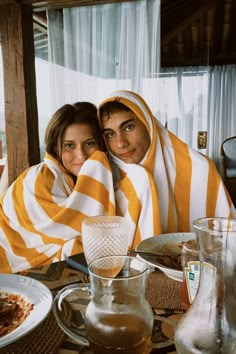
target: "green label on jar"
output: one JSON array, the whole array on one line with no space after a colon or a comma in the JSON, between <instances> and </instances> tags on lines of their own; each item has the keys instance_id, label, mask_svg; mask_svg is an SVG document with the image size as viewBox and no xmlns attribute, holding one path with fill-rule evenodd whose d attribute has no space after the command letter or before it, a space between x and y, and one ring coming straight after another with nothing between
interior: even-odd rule
<instances>
[{"instance_id":1,"label":"green label on jar","mask_svg":"<svg viewBox=\"0 0 236 354\"><path fill-rule=\"evenodd\" d=\"M196 293L198 289L200 276L200 262L198 261L191 261L187 263L187 267L185 267L185 276L187 287L188 294L189 300L189 302L191 305L195 297Z\"/></svg>"}]
</instances>

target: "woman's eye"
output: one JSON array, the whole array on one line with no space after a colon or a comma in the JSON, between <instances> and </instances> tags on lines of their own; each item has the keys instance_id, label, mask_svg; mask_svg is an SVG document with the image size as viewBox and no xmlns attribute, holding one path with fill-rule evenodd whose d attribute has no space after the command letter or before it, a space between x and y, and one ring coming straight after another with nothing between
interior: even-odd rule
<instances>
[{"instance_id":1,"label":"woman's eye","mask_svg":"<svg viewBox=\"0 0 236 354\"><path fill-rule=\"evenodd\" d=\"M104 133L104 135L105 139L109 139L113 137L114 135L114 133L112 132L108 132Z\"/></svg>"},{"instance_id":2,"label":"woman's eye","mask_svg":"<svg viewBox=\"0 0 236 354\"><path fill-rule=\"evenodd\" d=\"M90 140L92 141L88 141L86 144L87 147L93 147L97 145L97 144L96 140Z\"/></svg>"},{"instance_id":3,"label":"woman's eye","mask_svg":"<svg viewBox=\"0 0 236 354\"><path fill-rule=\"evenodd\" d=\"M74 146L74 144L72 143L65 143L63 146L64 149L72 149Z\"/></svg>"}]
</instances>

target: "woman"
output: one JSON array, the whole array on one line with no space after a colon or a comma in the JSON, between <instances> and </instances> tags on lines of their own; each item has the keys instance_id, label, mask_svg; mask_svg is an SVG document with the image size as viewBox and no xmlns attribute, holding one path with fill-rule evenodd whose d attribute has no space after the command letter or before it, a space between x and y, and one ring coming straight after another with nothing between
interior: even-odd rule
<instances>
[{"instance_id":1,"label":"woman","mask_svg":"<svg viewBox=\"0 0 236 354\"><path fill-rule=\"evenodd\" d=\"M156 120L146 102L137 94L127 91L117 91L112 94L99 105L99 120L102 127L106 143L113 162L113 173L115 180L116 199L119 213L129 218L133 225L134 237L130 241L131 247L135 247L142 239L163 233L176 232L187 232L192 231L192 221L200 217L224 216L229 217L236 216L234 207L213 162L207 157L192 149L165 128Z\"/></svg>"},{"instance_id":2,"label":"woman","mask_svg":"<svg viewBox=\"0 0 236 354\"><path fill-rule=\"evenodd\" d=\"M87 217L100 214L115 214L114 198L112 176L108 160L105 153L99 150L102 146L99 126L97 120L97 108L89 102L81 102L73 105L67 104L54 113L47 127L45 137L46 153L44 161L24 171L8 189L1 200L0 217L0 272L17 272L40 265L57 261L71 255L82 251L82 246L80 234L82 220Z\"/></svg>"}]
</instances>

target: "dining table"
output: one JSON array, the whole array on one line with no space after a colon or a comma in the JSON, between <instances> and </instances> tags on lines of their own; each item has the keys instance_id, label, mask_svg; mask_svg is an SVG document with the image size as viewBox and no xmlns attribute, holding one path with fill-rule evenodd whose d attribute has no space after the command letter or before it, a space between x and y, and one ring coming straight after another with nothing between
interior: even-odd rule
<instances>
[{"instance_id":1,"label":"dining table","mask_svg":"<svg viewBox=\"0 0 236 354\"><path fill-rule=\"evenodd\" d=\"M168 277L159 269L153 267L147 277L146 286L146 298L152 307L154 316L154 323L152 337L152 349L151 354L157 353L160 354L172 354L177 353L174 342L174 333L177 325L184 313L181 302L181 281L177 281ZM44 320L29 332L22 337L0 349L0 353L7 354L24 353L57 354L92 354L92 352L86 347L77 343L67 335L63 331L58 324L52 310L51 310ZM18 274L28 277L30 277L41 282L49 288L54 298L59 290L70 284L83 283L89 283L89 275L80 270L75 269L65 261L61 261L33 268ZM82 314L89 300L85 300L81 302L81 314Z\"/></svg>"}]
</instances>

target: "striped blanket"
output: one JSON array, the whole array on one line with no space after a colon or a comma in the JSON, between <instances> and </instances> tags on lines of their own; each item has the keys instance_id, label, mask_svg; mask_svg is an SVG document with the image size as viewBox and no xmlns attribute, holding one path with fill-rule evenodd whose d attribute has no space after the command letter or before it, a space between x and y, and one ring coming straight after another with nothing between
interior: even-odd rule
<instances>
[{"instance_id":1,"label":"striped blanket","mask_svg":"<svg viewBox=\"0 0 236 354\"><path fill-rule=\"evenodd\" d=\"M155 118L145 101L138 95L129 91L116 91L103 101L100 106L107 102L117 100L130 108L147 128L151 138L151 145L144 158L139 165L125 163L111 154L113 174L115 178L115 189L118 214L127 216L133 226L133 237L131 232L130 247L134 247L143 239L163 233L193 231L192 226L193 220L202 217L222 216L227 217L236 217L236 211L218 172L213 162L206 156L192 149L169 131Z\"/></svg>"},{"instance_id":2,"label":"striped blanket","mask_svg":"<svg viewBox=\"0 0 236 354\"><path fill-rule=\"evenodd\" d=\"M83 165L78 176L76 184L64 173L55 159L46 154L43 162L28 169L10 186L1 200L0 207L0 272L8 273L21 271L33 267L57 261L71 255L82 251L81 235L81 223L84 218L95 215L115 215L115 206L112 174L108 160L104 152L96 151Z\"/></svg>"}]
</instances>

